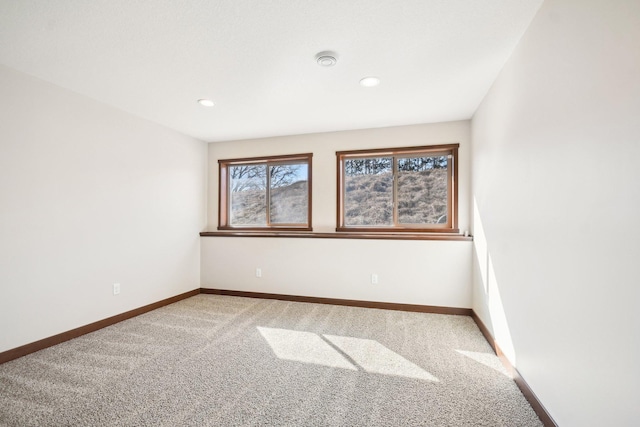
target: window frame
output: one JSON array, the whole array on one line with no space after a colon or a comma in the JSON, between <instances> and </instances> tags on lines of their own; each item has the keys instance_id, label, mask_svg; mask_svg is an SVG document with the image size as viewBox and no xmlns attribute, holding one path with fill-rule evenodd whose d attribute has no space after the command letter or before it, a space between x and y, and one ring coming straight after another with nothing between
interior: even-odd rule
<instances>
[{"instance_id":1,"label":"window frame","mask_svg":"<svg viewBox=\"0 0 640 427\"><path fill-rule=\"evenodd\" d=\"M459 233L458 222L458 155L459 143L426 146L404 147L343 151L336 151L337 167L337 223L336 232L364 233ZM427 224L423 226L412 224L398 224L397 159L406 157L437 156L448 155L447 180L448 191L447 210L447 224ZM393 185L393 225L375 226L368 225L362 226L345 225L344 209L345 195L345 161L353 159L380 158L378 157L392 157Z\"/></svg>"},{"instance_id":2,"label":"window frame","mask_svg":"<svg viewBox=\"0 0 640 427\"><path fill-rule=\"evenodd\" d=\"M223 159L218 160L219 169L218 184L218 230L224 230L269 231L313 231L312 226L312 161L313 153L305 153L301 154L255 157L249 158ZM307 218L306 224L293 224L281 223L271 224L270 219L271 189L269 183L269 175L267 172L266 197L266 226L250 225L245 226L231 225L231 214L230 210L231 206L230 200L231 192L229 188L230 182L229 171L231 166L250 165L265 165L267 169L271 166L285 165L293 163L307 163L307 187L308 195Z\"/></svg>"}]
</instances>

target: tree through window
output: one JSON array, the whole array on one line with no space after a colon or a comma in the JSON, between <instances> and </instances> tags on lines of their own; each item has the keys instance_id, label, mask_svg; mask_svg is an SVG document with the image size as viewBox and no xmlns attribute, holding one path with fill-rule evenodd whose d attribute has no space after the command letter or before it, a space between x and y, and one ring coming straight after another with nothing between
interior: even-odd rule
<instances>
[{"instance_id":1,"label":"tree through window","mask_svg":"<svg viewBox=\"0 0 640 427\"><path fill-rule=\"evenodd\" d=\"M457 232L456 179L456 169L458 144L436 146L338 152L338 231L424 231Z\"/></svg>"},{"instance_id":2,"label":"tree through window","mask_svg":"<svg viewBox=\"0 0 640 427\"><path fill-rule=\"evenodd\" d=\"M311 154L246 159L220 160L220 202L219 229L237 228L254 229L276 228L281 229L311 230L310 196L311 192Z\"/></svg>"}]
</instances>

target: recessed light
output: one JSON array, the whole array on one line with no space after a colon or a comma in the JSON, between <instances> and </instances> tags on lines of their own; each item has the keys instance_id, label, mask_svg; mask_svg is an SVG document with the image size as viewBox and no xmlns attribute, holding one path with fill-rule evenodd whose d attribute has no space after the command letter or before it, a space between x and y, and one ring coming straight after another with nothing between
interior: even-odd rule
<instances>
[{"instance_id":1,"label":"recessed light","mask_svg":"<svg viewBox=\"0 0 640 427\"><path fill-rule=\"evenodd\" d=\"M206 107L210 107L214 106L214 102L212 100L206 99L199 99L198 102L201 105Z\"/></svg>"},{"instance_id":2,"label":"recessed light","mask_svg":"<svg viewBox=\"0 0 640 427\"><path fill-rule=\"evenodd\" d=\"M360 80L360 85L364 87L372 87L376 86L380 84L380 79L376 77L372 76L370 76L364 78Z\"/></svg>"},{"instance_id":3,"label":"recessed light","mask_svg":"<svg viewBox=\"0 0 640 427\"><path fill-rule=\"evenodd\" d=\"M329 51L324 51L320 52L315 56L317 64L323 67L331 67L337 64L337 53Z\"/></svg>"}]
</instances>

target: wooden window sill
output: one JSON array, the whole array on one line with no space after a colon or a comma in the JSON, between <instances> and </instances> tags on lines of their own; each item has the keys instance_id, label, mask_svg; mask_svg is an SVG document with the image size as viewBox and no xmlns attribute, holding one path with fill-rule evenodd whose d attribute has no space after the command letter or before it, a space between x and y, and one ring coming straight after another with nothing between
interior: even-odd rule
<instances>
[{"instance_id":1,"label":"wooden window sill","mask_svg":"<svg viewBox=\"0 0 640 427\"><path fill-rule=\"evenodd\" d=\"M299 232L289 231L204 231L199 233L201 237L254 237L299 238L349 239L397 240L431 240L454 241L473 241L473 236L465 236L458 234L432 233L381 233L349 232L309 232L301 231Z\"/></svg>"}]
</instances>

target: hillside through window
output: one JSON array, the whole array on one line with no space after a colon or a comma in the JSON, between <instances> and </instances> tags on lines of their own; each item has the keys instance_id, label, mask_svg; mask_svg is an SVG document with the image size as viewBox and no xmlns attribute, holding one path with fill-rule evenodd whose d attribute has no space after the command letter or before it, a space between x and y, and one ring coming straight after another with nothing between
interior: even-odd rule
<instances>
[{"instance_id":1,"label":"hillside through window","mask_svg":"<svg viewBox=\"0 0 640 427\"><path fill-rule=\"evenodd\" d=\"M457 232L456 180L457 174L456 168L458 144L423 147L400 148L384 150L362 150L337 153L338 167L338 231L412 231Z\"/></svg>"},{"instance_id":2,"label":"hillside through window","mask_svg":"<svg viewBox=\"0 0 640 427\"><path fill-rule=\"evenodd\" d=\"M312 154L277 156L262 158L219 160L220 174L220 196L219 229L250 229L311 230L311 165Z\"/></svg>"}]
</instances>

